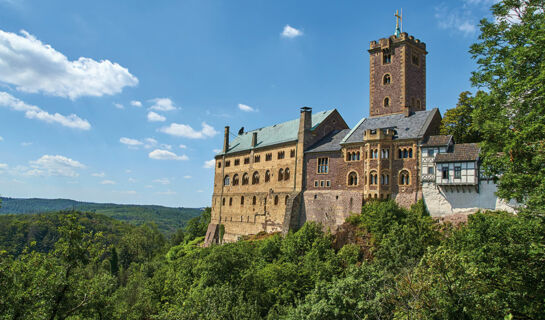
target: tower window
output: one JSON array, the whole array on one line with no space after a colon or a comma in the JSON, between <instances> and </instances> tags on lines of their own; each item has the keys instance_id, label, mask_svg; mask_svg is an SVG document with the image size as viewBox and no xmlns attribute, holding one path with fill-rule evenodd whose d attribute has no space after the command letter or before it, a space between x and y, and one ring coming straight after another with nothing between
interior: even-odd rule
<instances>
[{"instance_id":1,"label":"tower window","mask_svg":"<svg viewBox=\"0 0 545 320\"><path fill-rule=\"evenodd\" d=\"M412 57L412 63L417 66L419 66L420 65L419 56L415 54L413 54Z\"/></svg>"},{"instance_id":2,"label":"tower window","mask_svg":"<svg viewBox=\"0 0 545 320\"><path fill-rule=\"evenodd\" d=\"M389 107L390 105L390 101L389 97L385 97L387 98L384 98L383 106L385 107Z\"/></svg>"},{"instance_id":3,"label":"tower window","mask_svg":"<svg viewBox=\"0 0 545 320\"><path fill-rule=\"evenodd\" d=\"M416 106L419 110L421 107L421 103L420 99L417 99L416 102Z\"/></svg>"},{"instance_id":4,"label":"tower window","mask_svg":"<svg viewBox=\"0 0 545 320\"><path fill-rule=\"evenodd\" d=\"M383 84L386 85L390 84L391 82L391 78L390 74L385 74L383 77Z\"/></svg>"},{"instance_id":5,"label":"tower window","mask_svg":"<svg viewBox=\"0 0 545 320\"><path fill-rule=\"evenodd\" d=\"M391 53L389 49L386 49L382 51L383 57L383 64L387 64L391 63Z\"/></svg>"},{"instance_id":6,"label":"tower window","mask_svg":"<svg viewBox=\"0 0 545 320\"><path fill-rule=\"evenodd\" d=\"M284 155L285 155L284 151L279 151L277 155L277 159L284 159Z\"/></svg>"}]
</instances>

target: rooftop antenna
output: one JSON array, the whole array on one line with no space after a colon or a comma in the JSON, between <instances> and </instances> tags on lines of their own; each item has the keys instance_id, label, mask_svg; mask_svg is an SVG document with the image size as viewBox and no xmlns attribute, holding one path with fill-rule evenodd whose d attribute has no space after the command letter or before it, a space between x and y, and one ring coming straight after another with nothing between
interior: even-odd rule
<instances>
[{"instance_id":1,"label":"rooftop antenna","mask_svg":"<svg viewBox=\"0 0 545 320\"><path fill-rule=\"evenodd\" d=\"M396 12L394 16L396 17L396 28L394 34L397 38L402 32L402 8L401 11L401 15L396 9Z\"/></svg>"}]
</instances>

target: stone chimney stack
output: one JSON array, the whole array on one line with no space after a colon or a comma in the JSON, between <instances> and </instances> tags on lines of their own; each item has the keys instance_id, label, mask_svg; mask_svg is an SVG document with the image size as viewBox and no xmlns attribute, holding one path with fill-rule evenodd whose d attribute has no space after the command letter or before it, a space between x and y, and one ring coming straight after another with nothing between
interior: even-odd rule
<instances>
[{"instance_id":1,"label":"stone chimney stack","mask_svg":"<svg viewBox=\"0 0 545 320\"><path fill-rule=\"evenodd\" d=\"M302 129L306 131L310 130L312 126L312 108L308 107L302 107L301 109L300 122L300 130Z\"/></svg>"},{"instance_id":2,"label":"stone chimney stack","mask_svg":"<svg viewBox=\"0 0 545 320\"><path fill-rule=\"evenodd\" d=\"M228 151L229 147L229 126L225 126L224 138L223 153L226 153Z\"/></svg>"},{"instance_id":3,"label":"stone chimney stack","mask_svg":"<svg viewBox=\"0 0 545 320\"><path fill-rule=\"evenodd\" d=\"M253 132L251 144L252 147L255 148L257 144L257 134L258 134L257 132Z\"/></svg>"}]
</instances>

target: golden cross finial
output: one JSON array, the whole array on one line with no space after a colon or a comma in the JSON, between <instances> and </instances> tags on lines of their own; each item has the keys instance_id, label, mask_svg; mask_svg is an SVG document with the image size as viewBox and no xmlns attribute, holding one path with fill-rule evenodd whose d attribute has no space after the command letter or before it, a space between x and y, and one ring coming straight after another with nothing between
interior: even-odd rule
<instances>
[{"instance_id":1,"label":"golden cross finial","mask_svg":"<svg viewBox=\"0 0 545 320\"><path fill-rule=\"evenodd\" d=\"M395 35L398 36L401 34L402 30L402 8L401 10L401 15L396 9L396 12L394 16L396 17L396 24Z\"/></svg>"}]
</instances>

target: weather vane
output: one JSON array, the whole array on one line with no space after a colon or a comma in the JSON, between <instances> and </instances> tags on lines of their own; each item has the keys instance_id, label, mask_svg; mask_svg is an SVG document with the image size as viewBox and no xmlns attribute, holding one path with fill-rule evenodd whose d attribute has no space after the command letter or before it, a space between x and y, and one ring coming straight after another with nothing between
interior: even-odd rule
<instances>
[{"instance_id":1,"label":"weather vane","mask_svg":"<svg viewBox=\"0 0 545 320\"><path fill-rule=\"evenodd\" d=\"M397 9L395 15L396 19L396 27L394 35L397 37L401 34L402 30L402 10L401 8L401 13L398 13Z\"/></svg>"}]
</instances>

